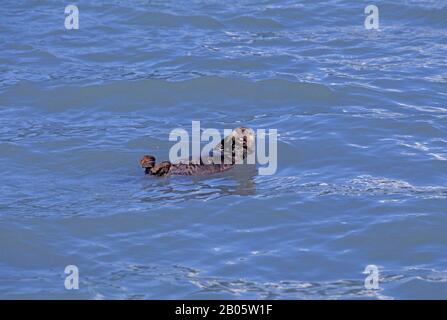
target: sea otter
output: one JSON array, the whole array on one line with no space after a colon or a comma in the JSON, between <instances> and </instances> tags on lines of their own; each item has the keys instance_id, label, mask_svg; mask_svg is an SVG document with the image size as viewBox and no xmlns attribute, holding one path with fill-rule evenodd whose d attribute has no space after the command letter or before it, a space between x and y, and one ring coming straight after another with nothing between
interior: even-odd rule
<instances>
[{"instance_id":1,"label":"sea otter","mask_svg":"<svg viewBox=\"0 0 447 320\"><path fill-rule=\"evenodd\" d=\"M141 167L145 170L145 174L157 176L186 175L206 175L226 171L230 169L247 158L248 155L253 153L255 144L254 131L248 128L240 127L233 130L231 134L220 141L214 149L214 157L210 157L202 158L198 161L189 160L175 164L168 161L164 161L158 164L154 163L157 161L153 155L145 155L140 161Z\"/></svg>"}]
</instances>

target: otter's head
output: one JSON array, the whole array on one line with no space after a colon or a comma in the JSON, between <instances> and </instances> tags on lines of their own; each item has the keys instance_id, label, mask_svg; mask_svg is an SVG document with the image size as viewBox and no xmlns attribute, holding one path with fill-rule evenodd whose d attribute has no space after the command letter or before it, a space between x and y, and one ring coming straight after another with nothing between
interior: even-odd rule
<instances>
[{"instance_id":1,"label":"otter's head","mask_svg":"<svg viewBox=\"0 0 447 320\"><path fill-rule=\"evenodd\" d=\"M233 137L234 139L236 147L238 145L243 146L244 151L248 154L250 154L254 151L255 147L255 135L253 130L249 128L241 127L237 127L239 128L234 129L232 133L229 135Z\"/></svg>"},{"instance_id":2,"label":"otter's head","mask_svg":"<svg viewBox=\"0 0 447 320\"><path fill-rule=\"evenodd\" d=\"M219 150L225 154L234 156L238 154L242 154L245 159L247 154L251 154L255 148L255 135L253 130L249 128L243 127L239 127L235 129L216 146L214 150Z\"/></svg>"}]
</instances>

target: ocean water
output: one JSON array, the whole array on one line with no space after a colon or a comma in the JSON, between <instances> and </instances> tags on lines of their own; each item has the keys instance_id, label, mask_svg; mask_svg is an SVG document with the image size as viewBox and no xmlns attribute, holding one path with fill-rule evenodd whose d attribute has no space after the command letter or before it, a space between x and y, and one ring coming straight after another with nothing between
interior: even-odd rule
<instances>
[{"instance_id":1,"label":"ocean water","mask_svg":"<svg viewBox=\"0 0 447 320\"><path fill-rule=\"evenodd\" d=\"M65 30L64 1L6 1L0 7L0 298L65 299L447 299L447 1L215 1L79 1L79 30ZM191 120L200 120L203 128L229 129L240 126L278 130L278 171L265 177L250 169L199 178L190 177L146 178L137 162L147 152L165 160L173 143L167 137L173 128L191 129ZM366 31L364 8L371 3L379 7L380 29ZM79 269L79 290L65 289L65 266L74 265ZM379 269L379 289L366 289L364 269L371 264Z\"/></svg>"}]
</instances>

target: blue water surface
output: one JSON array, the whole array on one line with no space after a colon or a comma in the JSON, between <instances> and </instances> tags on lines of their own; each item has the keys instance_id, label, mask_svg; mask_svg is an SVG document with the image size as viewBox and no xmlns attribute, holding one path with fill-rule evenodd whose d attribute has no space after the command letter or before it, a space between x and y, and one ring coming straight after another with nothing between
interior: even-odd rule
<instances>
[{"instance_id":1,"label":"blue water surface","mask_svg":"<svg viewBox=\"0 0 447 320\"><path fill-rule=\"evenodd\" d=\"M37 0L5 1L0 6L0 298L70 299L447 299L447 2L431 0L393 1L193 1L75 1L79 9L79 30L64 29L66 2ZM173 128L191 129L191 120L201 121L202 128L228 129L240 126L278 130L278 169L275 175L263 176L252 170L238 170L214 176L157 178L145 177L137 162L147 152L165 160L173 143L167 139ZM379 7L379 30L366 30L364 8L371 3ZM364 288L365 266L376 265L380 273L378 291ZM79 270L79 290L67 290L64 285L66 265L76 265Z\"/></svg>"}]
</instances>

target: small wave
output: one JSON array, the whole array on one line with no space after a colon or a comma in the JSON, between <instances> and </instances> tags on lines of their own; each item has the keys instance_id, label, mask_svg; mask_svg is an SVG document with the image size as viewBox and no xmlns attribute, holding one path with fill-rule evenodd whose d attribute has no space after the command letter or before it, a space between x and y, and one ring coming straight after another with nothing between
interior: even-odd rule
<instances>
[{"instance_id":1,"label":"small wave","mask_svg":"<svg viewBox=\"0 0 447 320\"><path fill-rule=\"evenodd\" d=\"M189 284L194 287L183 287L182 297L210 297L223 294L233 298L270 299L388 299L394 299L392 291L393 286L401 286L414 280L423 281L426 285L447 281L447 273L440 271L421 268L404 268L400 270L380 270L380 290L369 290L364 288L364 275L360 274L358 279L344 279L318 282L314 281L284 280L272 282L263 282L240 278L231 278L207 276L201 274L201 270L180 265L159 265L155 264L149 265L134 264L123 266L116 271L104 276L100 279L90 280L89 286L91 291L97 292L106 297L110 296L118 298L132 299L133 297L127 293L129 286L136 285L135 281L142 278L175 283ZM146 294L139 298L153 298L152 294Z\"/></svg>"},{"instance_id":2,"label":"small wave","mask_svg":"<svg viewBox=\"0 0 447 320\"><path fill-rule=\"evenodd\" d=\"M224 26L216 19L215 19L210 16L202 15L180 15L168 13L158 12L144 12L137 15L130 20L130 24L139 24L147 26L154 26L158 28L167 27L171 27L192 26L198 28L202 28L209 29L220 28Z\"/></svg>"},{"instance_id":3,"label":"small wave","mask_svg":"<svg viewBox=\"0 0 447 320\"><path fill-rule=\"evenodd\" d=\"M338 184L322 182L312 182L300 183L302 177L296 176L284 177L262 178L262 182L257 180L258 190L263 190L262 185L268 185L277 192L273 194L269 192L265 195L272 197L278 196L290 193L306 194L314 197L336 195L354 197L374 196L378 197L389 196L401 196L410 198L429 199L447 199L447 188L439 186L415 186L405 181L366 175L362 175L343 183Z\"/></svg>"},{"instance_id":4,"label":"small wave","mask_svg":"<svg viewBox=\"0 0 447 320\"><path fill-rule=\"evenodd\" d=\"M273 19L263 18L257 18L250 16L241 16L243 17L238 17L227 20L225 22L227 25L236 27L241 28L253 30L262 29L279 29L283 28L283 25Z\"/></svg>"},{"instance_id":5,"label":"small wave","mask_svg":"<svg viewBox=\"0 0 447 320\"><path fill-rule=\"evenodd\" d=\"M112 83L97 85L90 85L81 87L66 85L43 91L38 83L26 82L14 85L8 88L2 96L2 105L14 104L18 106L29 106L29 102L33 101L33 107L54 111L60 111L82 107L92 107L102 109L109 107L113 110L129 111L141 105L141 101L146 101L145 109L162 105L177 105L187 100L189 104L196 103L200 104L207 103L221 103L225 101L234 105L230 111L240 109L238 102L258 101L279 103L283 102L292 103L334 103L340 99L341 94L337 94L328 86L320 84L307 82L297 82L279 79L253 81L210 76L204 76L182 81L150 80L128 81L117 81ZM139 97L134 106L127 104L126 97L132 98Z\"/></svg>"}]
</instances>

